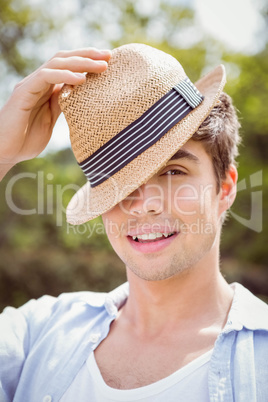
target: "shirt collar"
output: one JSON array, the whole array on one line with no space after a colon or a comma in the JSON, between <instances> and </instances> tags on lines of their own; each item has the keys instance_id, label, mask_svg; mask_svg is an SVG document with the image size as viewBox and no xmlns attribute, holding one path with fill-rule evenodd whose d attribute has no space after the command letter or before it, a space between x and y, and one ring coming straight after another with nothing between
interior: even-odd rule
<instances>
[{"instance_id":1,"label":"shirt collar","mask_svg":"<svg viewBox=\"0 0 268 402\"><path fill-rule=\"evenodd\" d=\"M240 331L244 327L250 330L264 330L268 331L268 305L255 296L247 289L239 283L234 283L230 285L234 290L234 295L233 300L225 328L224 330L228 332L234 330ZM108 293L85 292L86 294L84 298L83 298L86 303L93 307L104 307L110 316L115 316L120 308L125 302L129 294L129 285L127 281L121 285Z\"/></svg>"},{"instance_id":2,"label":"shirt collar","mask_svg":"<svg viewBox=\"0 0 268 402\"><path fill-rule=\"evenodd\" d=\"M126 301L127 298L129 294L129 284L130 283L126 282L107 294L104 305L109 315L116 315L118 311Z\"/></svg>"},{"instance_id":3,"label":"shirt collar","mask_svg":"<svg viewBox=\"0 0 268 402\"><path fill-rule=\"evenodd\" d=\"M83 292L82 297L83 302L84 302L92 307L101 308L105 307L109 315L113 316L116 315L121 306L124 304L129 294L129 285L127 281L121 285L110 292L107 293L103 292Z\"/></svg>"},{"instance_id":4,"label":"shirt collar","mask_svg":"<svg viewBox=\"0 0 268 402\"><path fill-rule=\"evenodd\" d=\"M265 303L255 296L247 289L239 283L234 283L230 285L234 290L234 296L230 311L228 317L227 323L225 329L226 331L235 330L240 330L244 327L250 330L264 330L268 331L268 307L266 303Z\"/></svg>"}]
</instances>

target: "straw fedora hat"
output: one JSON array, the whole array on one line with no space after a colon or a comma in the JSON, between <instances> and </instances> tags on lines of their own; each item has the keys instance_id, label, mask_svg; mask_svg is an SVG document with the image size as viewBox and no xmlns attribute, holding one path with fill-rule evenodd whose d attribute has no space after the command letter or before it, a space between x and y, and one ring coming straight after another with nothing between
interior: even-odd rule
<instances>
[{"instance_id":1,"label":"straw fedora hat","mask_svg":"<svg viewBox=\"0 0 268 402\"><path fill-rule=\"evenodd\" d=\"M67 208L67 221L72 224L81 224L99 216L113 207L148 180L188 141L208 115L216 103L225 84L225 71L222 64L194 84L187 77L180 63L173 57L159 50L143 44L128 44L114 49L106 71L99 74L88 73L85 83L73 87L66 84L62 89L59 98L59 104L69 126L72 149L79 165L87 177L87 182L72 198Z\"/></svg>"}]
</instances>

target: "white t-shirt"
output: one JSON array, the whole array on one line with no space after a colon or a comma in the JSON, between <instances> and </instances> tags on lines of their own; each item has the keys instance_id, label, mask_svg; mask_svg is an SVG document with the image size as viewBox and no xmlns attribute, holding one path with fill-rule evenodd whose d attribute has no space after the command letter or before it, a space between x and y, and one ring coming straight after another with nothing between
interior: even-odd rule
<instances>
[{"instance_id":1,"label":"white t-shirt","mask_svg":"<svg viewBox=\"0 0 268 402\"><path fill-rule=\"evenodd\" d=\"M197 402L209 402L208 383L208 371L209 363L212 352L211 350L196 359L167 377L149 385L138 388L127 390L121 390L110 387L104 381L98 367L93 353L92 352L86 362L78 373L71 385L60 400L60 402L71 402L75 401L84 402L114 402L118 401L125 402L131 401L148 402Z\"/></svg>"}]
</instances>

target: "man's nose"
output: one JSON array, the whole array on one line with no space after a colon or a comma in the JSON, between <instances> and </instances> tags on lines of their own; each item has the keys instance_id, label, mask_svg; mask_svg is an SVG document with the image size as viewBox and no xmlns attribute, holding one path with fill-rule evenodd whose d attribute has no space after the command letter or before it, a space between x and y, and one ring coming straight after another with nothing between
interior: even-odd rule
<instances>
[{"instance_id":1,"label":"man's nose","mask_svg":"<svg viewBox=\"0 0 268 402\"><path fill-rule=\"evenodd\" d=\"M125 206L130 214L137 217L139 216L148 214L153 215L162 214L164 207L164 193L162 187L153 180L151 179L146 183L141 186L126 198L125 202Z\"/></svg>"}]
</instances>

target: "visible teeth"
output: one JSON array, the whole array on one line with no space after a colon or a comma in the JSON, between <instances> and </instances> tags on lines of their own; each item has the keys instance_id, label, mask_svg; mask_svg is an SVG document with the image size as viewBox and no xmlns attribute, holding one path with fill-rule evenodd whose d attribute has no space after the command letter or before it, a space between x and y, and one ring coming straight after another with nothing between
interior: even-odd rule
<instances>
[{"instance_id":1,"label":"visible teeth","mask_svg":"<svg viewBox=\"0 0 268 402\"><path fill-rule=\"evenodd\" d=\"M162 233L156 232L158 233L151 233L138 235L132 236L132 238L135 242L136 239L143 240L155 240L157 238L162 238L164 236L166 238L171 235L175 233L174 232L168 233Z\"/></svg>"},{"instance_id":2,"label":"visible teeth","mask_svg":"<svg viewBox=\"0 0 268 402\"><path fill-rule=\"evenodd\" d=\"M156 233L156 237L159 238L163 237L162 236L162 233Z\"/></svg>"},{"instance_id":3,"label":"visible teeth","mask_svg":"<svg viewBox=\"0 0 268 402\"><path fill-rule=\"evenodd\" d=\"M148 236L149 240L153 240L157 238L155 237L157 237L155 233L149 233Z\"/></svg>"},{"instance_id":4,"label":"visible teeth","mask_svg":"<svg viewBox=\"0 0 268 402\"><path fill-rule=\"evenodd\" d=\"M138 235L138 239L145 240L149 240L150 238L150 234L143 234L139 236Z\"/></svg>"}]
</instances>

